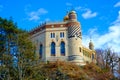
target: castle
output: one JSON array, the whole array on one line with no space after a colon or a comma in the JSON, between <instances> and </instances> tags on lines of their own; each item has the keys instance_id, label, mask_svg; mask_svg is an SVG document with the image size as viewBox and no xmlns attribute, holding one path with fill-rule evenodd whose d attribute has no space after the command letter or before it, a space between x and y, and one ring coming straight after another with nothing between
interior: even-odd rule
<instances>
[{"instance_id":1,"label":"castle","mask_svg":"<svg viewBox=\"0 0 120 80\"><path fill-rule=\"evenodd\" d=\"M89 44L89 48L84 47L82 44L82 38L81 25L79 21L77 21L77 16L76 12L72 10L65 16L63 21L61 22L47 22L30 31L30 38L35 45L36 47L35 54L36 52L36 58L41 60L42 61L54 61L58 60L67 61L75 63L79 65L85 65L87 61L88 62L96 62L96 54L95 52L93 43L90 40Z\"/></svg>"}]
</instances>

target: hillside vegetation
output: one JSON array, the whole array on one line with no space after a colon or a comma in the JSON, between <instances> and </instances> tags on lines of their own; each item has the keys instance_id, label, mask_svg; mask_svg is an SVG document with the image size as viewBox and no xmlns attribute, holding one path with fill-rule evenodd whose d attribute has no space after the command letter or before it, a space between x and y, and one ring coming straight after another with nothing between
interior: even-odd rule
<instances>
[{"instance_id":1,"label":"hillside vegetation","mask_svg":"<svg viewBox=\"0 0 120 80\"><path fill-rule=\"evenodd\" d=\"M30 74L31 76L26 78L26 79L31 80L46 80L44 79L53 80L109 80L113 78L113 76L110 72L109 69L102 69L98 67L98 66L93 63L88 64L82 67L79 66L72 63L60 61L55 61L57 62L53 62L45 64L40 64L36 66L33 67L35 68L30 68L33 70L28 70L32 73Z\"/></svg>"}]
</instances>

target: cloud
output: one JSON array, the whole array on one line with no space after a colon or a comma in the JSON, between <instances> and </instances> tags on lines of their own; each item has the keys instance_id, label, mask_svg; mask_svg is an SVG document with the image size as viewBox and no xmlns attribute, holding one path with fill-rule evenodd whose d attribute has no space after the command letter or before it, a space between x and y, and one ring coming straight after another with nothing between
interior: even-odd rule
<instances>
[{"instance_id":1,"label":"cloud","mask_svg":"<svg viewBox=\"0 0 120 80\"><path fill-rule=\"evenodd\" d=\"M113 22L111 26L109 26L108 31L107 33L100 35L100 34L96 32L96 29L92 29L89 31L92 31L92 35L91 33L92 37L92 41L94 42L95 48L109 48L109 47L113 49L114 51L119 52L120 52L120 12L119 10L119 14L117 19ZM90 37L89 39L90 34L88 35L83 35L83 43L84 45L88 45L88 43L90 39Z\"/></svg>"},{"instance_id":2,"label":"cloud","mask_svg":"<svg viewBox=\"0 0 120 80\"><path fill-rule=\"evenodd\" d=\"M116 25L120 25L120 10L118 13L119 15L117 19L118 20L115 20L112 24Z\"/></svg>"},{"instance_id":3,"label":"cloud","mask_svg":"<svg viewBox=\"0 0 120 80\"><path fill-rule=\"evenodd\" d=\"M97 16L97 12L92 12L91 10L87 9L85 13L82 14L82 16L85 20L86 19L92 18Z\"/></svg>"},{"instance_id":4,"label":"cloud","mask_svg":"<svg viewBox=\"0 0 120 80\"><path fill-rule=\"evenodd\" d=\"M96 32L97 30L97 28L93 28L95 29L89 29L89 31L88 31L90 35Z\"/></svg>"},{"instance_id":5,"label":"cloud","mask_svg":"<svg viewBox=\"0 0 120 80\"><path fill-rule=\"evenodd\" d=\"M76 8L75 6L75 10L77 10L77 11L82 9L82 7L81 6L77 6Z\"/></svg>"},{"instance_id":6,"label":"cloud","mask_svg":"<svg viewBox=\"0 0 120 80\"><path fill-rule=\"evenodd\" d=\"M120 2L118 2L113 6L116 7L120 7Z\"/></svg>"},{"instance_id":7,"label":"cloud","mask_svg":"<svg viewBox=\"0 0 120 80\"><path fill-rule=\"evenodd\" d=\"M67 2L66 5L68 6L72 6L72 3Z\"/></svg>"},{"instance_id":8,"label":"cloud","mask_svg":"<svg viewBox=\"0 0 120 80\"><path fill-rule=\"evenodd\" d=\"M0 11L2 11L3 7L3 5L0 5Z\"/></svg>"},{"instance_id":9,"label":"cloud","mask_svg":"<svg viewBox=\"0 0 120 80\"><path fill-rule=\"evenodd\" d=\"M28 18L31 22L32 20L36 21L40 19L40 16L48 13L48 11L43 8L40 8L36 11L32 11L27 13L29 18Z\"/></svg>"}]
</instances>

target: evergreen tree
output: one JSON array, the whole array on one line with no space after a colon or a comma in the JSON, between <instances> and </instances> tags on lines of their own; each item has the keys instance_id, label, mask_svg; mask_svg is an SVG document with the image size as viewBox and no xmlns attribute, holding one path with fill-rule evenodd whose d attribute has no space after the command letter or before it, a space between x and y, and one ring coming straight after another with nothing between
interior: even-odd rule
<instances>
[{"instance_id":1,"label":"evergreen tree","mask_svg":"<svg viewBox=\"0 0 120 80\"><path fill-rule=\"evenodd\" d=\"M25 31L18 29L16 25L12 20L12 18L8 19L10 20L4 19L0 17L0 66L1 64L0 69L0 79L6 80L4 79L11 80L23 80L26 75L28 75L27 72L27 68L32 65L31 62L32 60L33 62L34 56L34 52L33 48L34 49L31 42L30 42L28 33Z\"/></svg>"}]
</instances>

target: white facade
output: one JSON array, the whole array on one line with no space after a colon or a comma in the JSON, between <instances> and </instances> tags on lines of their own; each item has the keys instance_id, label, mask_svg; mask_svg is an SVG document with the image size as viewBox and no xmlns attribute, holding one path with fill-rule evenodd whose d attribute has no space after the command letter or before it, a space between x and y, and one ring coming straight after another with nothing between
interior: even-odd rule
<instances>
[{"instance_id":1,"label":"white facade","mask_svg":"<svg viewBox=\"0 0 120 80\"><path fill-rule=\"evenodd\" d=\"M77 16L75 12L76 11L72 11L65 17L63 22L60 22L46 23L33 30L32 29L30 33L31 37L30 38L35 45L36 47L36 59L41 59L43 61L55 61L59 59L60 60L68 61L73 62L77 64L83 65L87 62L86 61L90 62L95 61L95 55L96 55L94 50L87 49L82 45L82 41L81 26L79 22L77 20ZM86 55L88 54L89 56ZM93 58L94 55L94 60ZM92 46L93 48L93 45Z\"/></svg>"}]
</instances>

